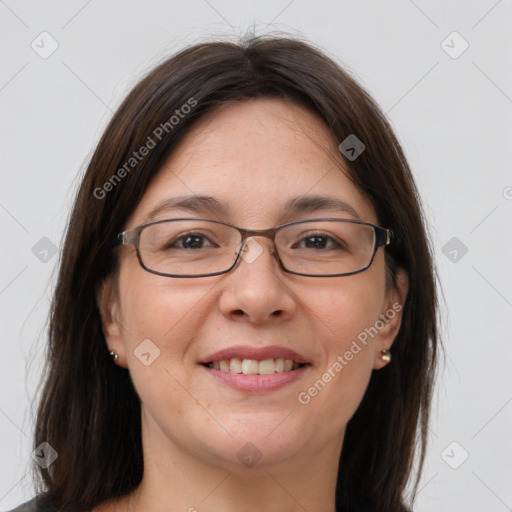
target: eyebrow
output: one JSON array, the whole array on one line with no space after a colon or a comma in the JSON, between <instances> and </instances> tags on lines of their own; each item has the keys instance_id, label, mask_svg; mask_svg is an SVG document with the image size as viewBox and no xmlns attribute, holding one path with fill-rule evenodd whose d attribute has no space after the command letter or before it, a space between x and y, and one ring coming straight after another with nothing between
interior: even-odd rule
<instances>
[{"instance_id":1,"label":"eyebrow","mask_svg":"<svg viewBox=\"0 0 512 512\"><path fill-rule=\"evenodd\" d=\"M180 196L166 199L160 202L151 210L147 216L148 221L151 221L161 213L176 210L186 210L197 213L207 213L219 216L221 215L225 215L229 209L212 196L206 196L190 195L188 196Z\"/></svg>"},{"instance_id":2,"label":"eyebrow","mask_svg":"<svg viewBox=\"0 0 512 512\"><path fill-rule=\"evenodd\" d=\"M187 196L180 196L166 199L160 202L151 210L147 216L147 222L151 221L160 214L164 212L171 212L174 210L185 210L196 213L201 214L205 213L220 217L228 214L231 210L227 204L224 204L212 196L196 195L189 195ZM342 214L347 214L361 221L361 217L358 213L355 208L348 203L340 199L332 197L316 195L309 195L307 196L299 196L288 201L281 210L281 214L286 218L295 214L306 213L313 213L320 210L328 210L335 211Z\"/></svg>"},{"instance_id":3,"label":"eyebrow","mask_svg":"<svg viewBox=\"0 0 512 512\"><path fill-rule=\"evenodd\" d=\"M340 199L332 197L316 195L310 195L308 196L300 196L289 201L283 208L283 214L287 216L298 213L312 213L321 210L330 210L335 211L338 213L347 214L361 221L361 218L356 209L346 202Z\"/></svg>"}]
</instances>

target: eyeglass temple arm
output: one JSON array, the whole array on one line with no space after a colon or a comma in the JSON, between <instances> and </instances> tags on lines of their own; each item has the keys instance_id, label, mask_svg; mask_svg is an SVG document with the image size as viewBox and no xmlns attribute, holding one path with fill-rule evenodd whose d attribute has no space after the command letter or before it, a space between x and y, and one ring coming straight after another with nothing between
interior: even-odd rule
<instances>
[{"instance_id":1,"label":"eyeglass temple arm","mask_svg":"<svg viewBox=\"0 0 512 512\"><path fill-rule=\"evenodd\" d=\"M115 245L117 248L117 246L126 245L135 245L138 237L139 230L136 228L130 230L122 232L117 235L117 241Z\"/></svg>"},{"instance_id":2,"label":"eyeglass temple arm","mask_svg":"<svg viewBox=\"0 0 512 512\"><path fill-rule=\"evenodd\" d=\"M386 246L390 244L393 240L394 236L393 231L390 229L383 228L378 226L375 226L376 230L376 242L377 246Z\"/></svg>"}]
</instances>

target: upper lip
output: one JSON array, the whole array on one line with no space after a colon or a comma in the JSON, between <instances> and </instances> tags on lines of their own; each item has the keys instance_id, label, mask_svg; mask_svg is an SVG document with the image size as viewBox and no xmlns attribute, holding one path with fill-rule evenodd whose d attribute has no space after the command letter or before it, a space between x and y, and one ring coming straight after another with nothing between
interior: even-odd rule
<instances>
[{"instance_id":1,"label":"upper lip","mask_svg":"<svg viewBox=\"0 0 512 512\"><path fill-rule=\"evenodd\" d=\"M291 360L298 363L305 364L309 363L309 361L296 352L290 349L275 345L258 348L249 346L234 346L220 350L210 355L199 361L200 365L223 360L228 360L233 358L258 360L271 359L277 359L279 358Z\"/></svg>"}]
</instances>

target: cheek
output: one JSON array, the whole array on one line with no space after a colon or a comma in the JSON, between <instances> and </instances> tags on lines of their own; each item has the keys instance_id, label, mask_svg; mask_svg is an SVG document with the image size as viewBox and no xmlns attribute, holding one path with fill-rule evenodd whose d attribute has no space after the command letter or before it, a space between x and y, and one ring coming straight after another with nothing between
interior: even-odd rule
<instances>
[{"instance_id":1,"label":"cheek","mask_svg":"<svg viewBox=\"0 0 512 512\"><path fill-rule=\"evenodd\" d=\"M352 276L344 276L320 286L310 294L309 305L315 314L313 317L318 319L318 327L325 334L325 346L330 352L334 350L341 351L347 350L351 342L367 329L375 324L379 317L385 295L385 280L384 269L381 261L377 259L369 270Z\"/></svg>"},{"instance_id":2,"label":"cheek","mask_svg":"<svg viewBox=\"0 0 512 512\"><path fill-rule=\"evenodd\" d=\"M316 292L309 295L309 306L314 314L310 316L315 324L309 327L316 333L315 339L320 357L319 366L312 379L305 383L300 403L308 403L312 413L326 418L332 435L345 425L355 412L363 397L373 370L375 354L372 337L367 333L379 318L385 292L384 268L376 260L377 265L360 274L341 278L336 282L332 281L326 286L319 287Z\"/></svg>"},{"instance_id":3,"label":"cheek","mask_svg":"<svg viewBox=\"0 0 512 512\"><path fill-rule=\"evenodd\" d=\"M374 325L378 317L380 309L380 301L372 294L361 294L356 295L348 294L339 297L336 302L333 297L325 303L323 320L326 326L323 330L326 335L320 341L322 345L321 350L325 356L322 371L330 374L325 377L336 391L346 398L362 396L361 391L365 389L373 367L374 359L374 351L372 345L372 340L367 333L369 328Z\"/></svg>"},{"instance_id":4,"label":"cheek","mask_svg":"<svg viewBox=\"0 0 512 512\"><path fill-rule=\"evenodd\" d=\"M197 325L201 325L207 315L208 293L209 287L198 281L183 280L179 281L151 274L142 270L137 269L120 276L121 312L123 327L123 336L128 355L145 339L150 339L163 351L171 357L182 359L184 348L193 335Z\"/></svg>"},{"instance_id":5,"label":"cheek","mask_svg":"<svg viewBox=\"0 0 512 512\"><path fill-rule=\"evenodd\" d=\"M200 286L198 281L177 281L137 270L120 276L121 309L123 325L123 342L129 372L140 399L147 409L146 413L161 409L162 403L169 404L174 414L180 414L191 397L182 389L189 387L186 370L189 366L191 356L189 350L198 328L207 316L208 286Z\"/></svg>"}]
</instances>

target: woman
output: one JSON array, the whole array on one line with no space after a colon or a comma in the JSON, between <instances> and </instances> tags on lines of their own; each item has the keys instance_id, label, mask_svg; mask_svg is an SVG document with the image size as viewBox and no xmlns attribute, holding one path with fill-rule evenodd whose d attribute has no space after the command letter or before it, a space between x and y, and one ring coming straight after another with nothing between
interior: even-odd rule
<instances>
[{"instance_id":1,"label":"woman","mask_svg":"<svg viewBox=\"0 0 512 512\"><path fill-rule=\"evenodd\" d=\"M39 496L19 510L106 511L362 511L394 512L411 510L414 492L406 499L406 484L413 482L413 462L420 470L424 459L437 350L435 279L417 192L406 159L385 117L367 93L348 74L321 52L298 40L267 37L239 44L218 41L189 47L157 67L133 89L113 117L95 151L81 185L69 224L51 314L48 370L37 417L35 447L41 458Z\"/></svg>"}]
</instances>

